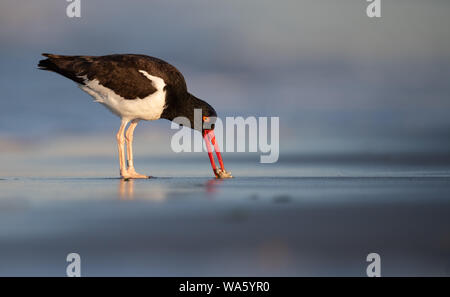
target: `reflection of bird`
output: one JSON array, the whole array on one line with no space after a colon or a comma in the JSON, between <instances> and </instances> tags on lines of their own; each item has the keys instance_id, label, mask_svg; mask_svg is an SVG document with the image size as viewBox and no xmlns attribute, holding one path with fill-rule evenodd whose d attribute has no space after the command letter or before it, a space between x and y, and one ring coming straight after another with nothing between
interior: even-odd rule
<instances>
[{"instance_id":1,"label":"reflection of bird","mask_svg":"<svg viewBox=\"0 0 450 297\"><path fill-rule=\"evenodd\" d=\"M202 132L207 145L209 157L216 177L232 177L229 173L225 171L218 147L213 132L216 113L213 107L204 101L197 98L188 92L183 75L173 66L162 60L144 55L122 54L103 56L65 56L50 54L43 54L47 59L41 60L37 66L41 69L56 72L76 82L80 88L92 96L98 102L102 104L122 119L117 138L119 154L120 174L122 178L148 178L148 176L137 173L134 168L132 151L133 133L139 121L144 120L150 121L160 119L167 119L185 125ZM211 141L215 147L221 169L216 168L212 154ZM201 109L201 114L197 119L193 109ZM125 141L127 152L127 159L128 167L125 163ZM184 120L180 121L181 116Z\"/></svg>"},{"instance_id":2,"label":"reflection of bird","mask_svg":"<svg viewBox=\"0 0 450 297\"><path fill-rule=\"evenodd\" d=\"M119 192L118 190L120 200L133 200L134 198L134 183L133 179L126 180L122 179L120 179L119 182Z\"/></svg>"}]
</instances>

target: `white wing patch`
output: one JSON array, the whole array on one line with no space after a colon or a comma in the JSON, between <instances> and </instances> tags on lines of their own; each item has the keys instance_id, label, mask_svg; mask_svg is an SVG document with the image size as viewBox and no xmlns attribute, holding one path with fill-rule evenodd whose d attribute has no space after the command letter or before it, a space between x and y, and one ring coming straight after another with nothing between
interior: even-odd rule
<instances>
[{"instance_id":1,"label":"white wing patch","mask_svg":"<svg viewBox=\"0 0 450 297\"><path fill-rule=\"evenodd\" d=\"M166 85L163 79L162 78L150 75L150 74L143 70L139 70L140 74L141 73L147 78L151 81L152 81L154 87L158 90L163 90L163 89L165 86Z\"/></svg>"},{"instance_id":2,"label":"white wing patch","mask_svg":"<svg viewBox=\"0 0 450 297\"><path fill-rule=\"evenodd\" d=\"M88 80L87 77L83 77L85 85L79 85L79 87L90 95L95 99L95 102L99 102L109 109L109 110L123 119L130 120L138 119L143 120L155 120L159 119L166 105L165 99L166 93L164 89L166 84L162 78L150 75L150 74L143 70L138 71L150 80L156 91L145 98L128 100L115 93L114 91L100 84L97 79L92 80Z\"/></svg>"}]
</instances>

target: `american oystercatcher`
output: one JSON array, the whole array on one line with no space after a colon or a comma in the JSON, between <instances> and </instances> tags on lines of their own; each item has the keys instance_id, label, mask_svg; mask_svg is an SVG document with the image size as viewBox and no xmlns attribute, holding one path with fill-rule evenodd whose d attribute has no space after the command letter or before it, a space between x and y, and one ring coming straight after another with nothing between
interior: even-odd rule
<instances>
[{"instance_id":1,"label":"american oystercatcher","mask_svg":"<svg viewBox=\"0 0 450 297\"><path fill-rule=\"evenodd\" d=\"M121 124L116 136L118 145L120 172L121 178L148 178L149 176L140 174L135 171L132 151L133 133L139 121L144 120L150 121L160 119L165 119L176 122L181 117L188 120L190 127L201 132L204 138L213 171L217 178L228 178L232 175L225 170L220 152L214 134L214 123L217 116L216 112L212 106L188 92L184 77L175 67L164 61L150 56L130 54L118 54L102 56L68 56L49 54L41 54L48 59L39 60L38 69L52 71L64 76L76 82L81 89L93 97L95 101L100 103L121 118ZM213 145L221 168L216 167L210 141ZM201 110L202 117L197 119L194 115L195 108ZM125 161L125 142L127 153L127 165Z\"/></svg>"}]
</instances>

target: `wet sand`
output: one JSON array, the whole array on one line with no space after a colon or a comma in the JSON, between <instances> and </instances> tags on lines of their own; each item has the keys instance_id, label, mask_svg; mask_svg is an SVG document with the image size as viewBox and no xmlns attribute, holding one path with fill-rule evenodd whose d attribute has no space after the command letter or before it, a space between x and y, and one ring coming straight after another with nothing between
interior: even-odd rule
<instances>
[{"instance_id":1,"label":"wet sand","mask_svg":"<svg viewBox=\"0 0 450 297\"><path fill-rule=\"evenodd\" d=\"M2 172L0 183L0 275L39 276L46 275L65 276L67 253L80 253L83 276L348 276L365 276L367 255L373 251L381 255L382 276L450 275L450 171L446 161L423 164L423 160L398 161L402 158L355 158L354 162L336 157L289 159L274 165L262 165L250 160L226 158L228 167L237 178L229 180L216 180L211 178L206 157L199 154L199 158L189 159L164 157L141 159L140 168L152 168L155 179L125 181L115 178L115 160L113 156L95 161L82 157L28 158L3 158L1 162L15 169L15 177Z\"/></svg>"}]
</instances>

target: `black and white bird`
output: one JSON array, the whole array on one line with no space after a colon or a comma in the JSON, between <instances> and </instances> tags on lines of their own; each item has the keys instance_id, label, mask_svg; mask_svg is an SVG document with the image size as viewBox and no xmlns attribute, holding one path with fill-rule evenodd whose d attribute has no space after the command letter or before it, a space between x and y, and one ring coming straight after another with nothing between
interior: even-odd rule
<instances>
[{"instance_id":1,"label":"black and white bird","mask_svg":"<svg viewBox=\"0 0 450 297\"><path fill-rule=\"evenodd\" d=\"M39 69L52 71L64 76L76 82L81 89L93 97L96 102L100 103L121 118L121 124L116 136L118 145L119 156L120 176L125 179L134 178L148 178L149 176L137 173L134 166L132 149L133 133L140 120L151 121L161 119L165 119L176 122L178 118L182 117L188 120L191 128L198 130L203 134L214 174L218 178L232 177L230 173L226 171L214 135L214 124L217 114L211 105L189 93L183 75L172 65L160 59L144 55L126 54L118 54L102 56L68 56L49 54L43 54L47 59L40 60L38 65ZM210 142L213 144L220 164L220 168L216 168ZM200 109L203 115L198 119L194 117L194 109ZM125 161L125 142L127 151L126 155L127 165Z\"/></svg>"}]
</instances>

